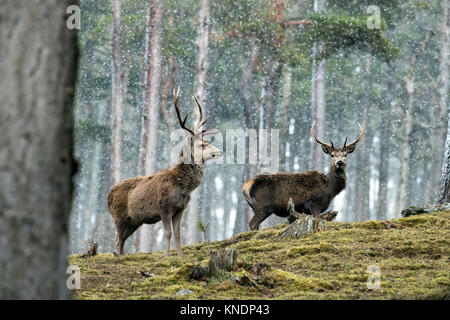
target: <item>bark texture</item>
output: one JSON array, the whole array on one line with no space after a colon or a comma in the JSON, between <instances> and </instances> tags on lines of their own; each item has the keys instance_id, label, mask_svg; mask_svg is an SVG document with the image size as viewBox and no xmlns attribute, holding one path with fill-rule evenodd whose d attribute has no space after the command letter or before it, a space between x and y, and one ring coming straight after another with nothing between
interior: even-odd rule
<instances>
[{"instance_id":1,"label":"bark texture","mask_svg":"<svg viewBox=\"0 0 450 320\"><path fill-rule=\"evenodd\" d=\"M26 1L3 0L0 6L0 96L1 103L0 108L0 178L5 187L0 195L0 299L60 299L69 297L66 283L68 220L71 206L72 190L72 177L76 167L72 154L72 105L76 74L77 51L76 32L66 28L66 8L77 1L46 0Z\"/></svg>"},{"instance_id":2,"label":"bark texture","mask_svg":"<svg viewBox=\"0 0 450 320\"><path fill-rule=\"evenodd\" d=\"M159 112L161 104L160 100L161 76L161 45L162 23L162 18L163 12L161 0L151 0L149 4L146 51L147 70L145 79L144 102L142 118L143 119L141 131L141 142L139 160L139 173L142 175L152 175L156 170L156 164L158 129L160 114ZM144 252L149 252L151 248L151 234L156 232L156 227L148 225L143 225L139 231L139 246L138 250Z\"/></svg>"},{"instance_id":3,"label":"bark texture","mask_svg":"<svg viewBox=\"0 0 450 320\"><path fill-rule=\"evenodd\" d=\"M437 157L445 153L444 163L442 169L442 173L438 171L440 169L437 165L438 174L441 174L439 195L438 200L439 203L450 202L449 188L450 170L449 156L450 158L449 144L450 124L447 125L447 135L445 147L443 151L445 138L445 129L446 119L449 124L450 122L450 107L448 98L449 86L449 62L450 50L449 46L450 40L450 8L448 0L442 0L441 4L443 13L441 32L440 63L439 96L439 117L440 121L435 121L439 125L435 137L437 139L435 147L437 148Z\"/></svg>"},{"instance_id":4,"label":"bark texture","mask_svg":"<svg viewBox=\"0 0 450 320\"><path fill-rule=\"evenodd\" d=\"M450 116L448 122L449 122L446 141L446 147L443 165L442 169L442 173L440 183L440 189L438 203L446 203L450 202ZM449 108L449 113L450 111L450 106Z\"/></svg>"},{"instance_id":5,"label":"bark texture","mask_svg":"<svg viewBox=\"0 0 450 320\"><path fill-rule=\"evenodd\" d=\"M324 133L326 106L325 95L326 81L325 60L321 56L323 49L323 44L318 43L314 43L313 52L312 87L312 95L311 99L312 103L312 120L316 122L316 136L324 140ZM324 154L320 145L313 142L313 169L323 171L324 167ZM325 10L325 0L314 0L314 11L317 12Z\"/></svg>"},{"instance_id":6,"label":"bark texture","mask_svg":"<svg viewBox=\"0 0 450 320\"><path fill-rule=\"evenodd\" d=\"M121 179L122 135L123 107L123 100L122 83L123 79L122 62L121 37L121 0L112 0L112 62L112 80L111 103L112 120L111 141L111 185L118 183Z\"/></svg>"},{"instance_id":7,"label":"bark texture","mask_svg":"<svg viewBox=\"0 0 450 320\"><path fill-rule=\"evenodd\" d=\"M210 5L209 0L199 0L199 11L197 25L196 47L197 47L196 67L194 95L197 97L203 108L203 113L208 115L206 100L207 96L206 85L209 62L208 58L209 44ZM200 187L191 194L191 200L189 206L189 213L187 217L187 237L188 241L195 241L197 233L196 230L196 223L199 217L200 199ZM199 115L197 110L194 123L197 123ZM198 109L194 101L193 110Z\"/></svg>"},{"instance_id":8,"label":"bark texture","mask_svg":"<svg viewBox=\"0 0 450 320\"><path fill-rule=\"evenodd\" d=\"M288 228L285 229L282 233L278 235L278 238L298 238L314 233L326 230L327 226L327 221L332 221L337 216L338 212L336 211L329 211L322 214L314 218L312 215L308 215L301 213L296 212L292 199L290 199L288 205L288 210L290 215L289 220L295 219Z\"/></svg>"},{"instance_id":9,"label":"bark texture","mask_svg":"<svg viewBox=\"0 0 450 320\"><path fill-rule=\"evenodd\" d=\"M226 249L213 250L211 253L209 262L208 266L210 275L214 275L218 274L222 271L231 271L235 269L237 265L237 253L235 249L226 248Z\"/></svg>"},{"instance_id":10,"label":"bark texture","mask_svg":"<svg viewBox=\"0 0 450 320\"><path fill-rule=\"evenodd\" d=\"M359 150L356 155L357 170L355 196L354 202L355 214L357 221L367 221L370 217L370 209L369 205L370 195L370 157L372 146L372 135L370 131L365 134L365 138L359 143ZM362 124L364 128L370 128L369 120L371 115L370 111L371 107L370 95L371 85L371 72L372 58L366 55L364 63L365 78L364 81L364 93L359 120Z\"/></svg>"}]
</instances>

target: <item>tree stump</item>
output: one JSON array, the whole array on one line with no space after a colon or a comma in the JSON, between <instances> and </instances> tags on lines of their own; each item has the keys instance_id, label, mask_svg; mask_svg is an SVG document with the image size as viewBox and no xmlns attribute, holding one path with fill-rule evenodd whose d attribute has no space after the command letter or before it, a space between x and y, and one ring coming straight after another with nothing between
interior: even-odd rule
<instances>
[{"instance_id":1,"label":"tree stump","mask_svg":"<svg viewBox=\"0 0 450 320\"><path fill-rule=\"evenodd\" d=\"M308 215L301 213L296 212L294 204L291 197L288 204L288 209L290 216L290 220L295 219L288 228L278 235L279 238L297 238L305 236L309 234L326 230L327 226L327 221L332 221L337 215L338 211L329 211L322 214L315 218L311 215Z\"/></svg>"},{"instance_id":2,"label":"tree stump","mask_svg":"<svg viewBox=\"0 0 450 320\"><path fill-rule=\"evenodd\" d=\"M215 250L211 251L209 263L209 271L210 275L214 275L218 274L221 270L226 271L231 271L235 269L237 264L237 259L236 261L237 254L235 249L225 248L227 249L223 249Z\"/></svg>"}]
</instances>

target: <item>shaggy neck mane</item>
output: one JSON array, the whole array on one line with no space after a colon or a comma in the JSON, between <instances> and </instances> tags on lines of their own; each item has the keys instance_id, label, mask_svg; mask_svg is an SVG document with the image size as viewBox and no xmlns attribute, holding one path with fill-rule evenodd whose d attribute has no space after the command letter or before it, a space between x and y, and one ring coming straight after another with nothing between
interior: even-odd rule
<instances>
[{"instance_id":1,"label":"shaggy neck mane","mask_svg":"<svg viewBox=\"0 0 450 320\"><path fill-rule=\"evenodd\" d=\"M330 171L327 176L327 177L330 187L332 187L333 193L336 195L346 188L346 177L345 170L343 169L336 169L332 167L331 167Z\"/></svg>"},{"instance_id":2,"label":"shaggy neck mane","mask_svg":"<svg viewBox=\"0 0 450 320\"><path fill-rule=\"evenodd\" d=\"M197 188L201 183L205 168L203 164L195 164L192 154L189 161L184 155L182 150L178 162L174 168L175 171L177 171L177 176L178 182L182 188L188 192L190 192Z\"/></svg>"}]
</instances>

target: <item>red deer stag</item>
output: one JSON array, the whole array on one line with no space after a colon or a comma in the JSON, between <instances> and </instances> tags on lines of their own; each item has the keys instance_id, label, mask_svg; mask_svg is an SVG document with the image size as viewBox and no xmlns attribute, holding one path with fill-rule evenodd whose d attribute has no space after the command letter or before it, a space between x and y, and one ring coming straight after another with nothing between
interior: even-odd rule
<instances>
[{"instance_id":1,"label":"red deer stag","mask_svg":"<svg viewBox=\"0 0 450 320\"><path fill-rule=\"evenodd\" d=\"M255 214L251 220L249 226L251 230L257 230L260 224L273 213L281 217L289 217L287 209L289 198L292 198L296 211L317 216L326 210L334 197L340 193L346 186L346 176L345 172L347 155L353 152L357 144L364 134L364 130L359 123L360 131L360 135L357 140L347 145L347 138L343 148L335 148L331 140L331 145L320 141L313 133L315 122L311 129L311 134L315 141L321 145L324 152L331 156L331 165L329 173L325 174L317 171L309 171L297 173L282 173L267 175L259 175L243 184L242 191L248 203L252 208Z\"/></svg>"},{"instance_id":2,"label":"red deer stag","mask_svg":"<svg viewBox=\"0 0 450 320\"><path fill-rule=\"evenodd\" d=\"M185 126L188 115L182 120L178 104L178 96L179 90L174 91L174 104L179 123L182 128L190 133L191 137L186 140L176 165L172 168L160 171L152 175L127 179L120 182L111 189L107 197L108 207L116 225L117 233L115 244L116 252L122 256L125 240L139 227L143 224L153 224L162 220L165 231L165 252L168 257L170 249L171 230L173 227L178 255L182 255L180 240L180 222L182 214L190 199L190 193L201 184L204 171L204 164L207 160L222 156L222 151L204 141L202 136L214 133L202 129L208 119L203 120L202 108L199 101L195 98L200 114L199 120L194 131ZM153 153L154 150L147 150Z\"/></svg>"}]
</instances>

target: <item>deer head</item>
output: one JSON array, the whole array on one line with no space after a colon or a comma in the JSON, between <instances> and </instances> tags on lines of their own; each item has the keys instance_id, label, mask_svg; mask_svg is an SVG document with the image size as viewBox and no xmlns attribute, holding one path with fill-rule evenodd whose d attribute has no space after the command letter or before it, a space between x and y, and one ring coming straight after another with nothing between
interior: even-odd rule
<instances>
[{"instance_id":1,"label":"deer head","mask_svg":"<svg viewBox=\"0 0 450 320\"><path fill-rule=\"evenodd\" d=\"M314 135L313 130L315 125L315 121L310 132L315 141L321 145L323 152L331 156L331 167L334 169L339 169L344 170L346 167L346 158L348 154L352 153L355 149L356 145L360 140L364 134L364 130L358 121L358 125L360 129L360 134L358 138L353 142L347 145L347 137L345 140L343 148L336 148L331 140L330 141L331 144L328 144L321 141Z\"/></svg>"},{"instance_id":2,"label":"deer head","mask_svg":"<svg viewBox=\"0 0 450 320\"><path fill-rule=\"evenodd\" d=\"M209 116L203 121L203 114L201 105L196 96L195 100L198 107L200 116L197 124L193 130L187 127L186 122L188 117L188 113L183 120L178 106L179 88L177 90L173 89L174 100L174 104L177 116L180 126L190 134L190 138L187 139L180 156L186 164L187 163L204 164L207 160L220 157L222 155L222 151L207 142L203 139L205 135L214 134L218 133L219 131L215 131L204 129L204 126L208 120Z\"/></svg>"}]
</instances>

